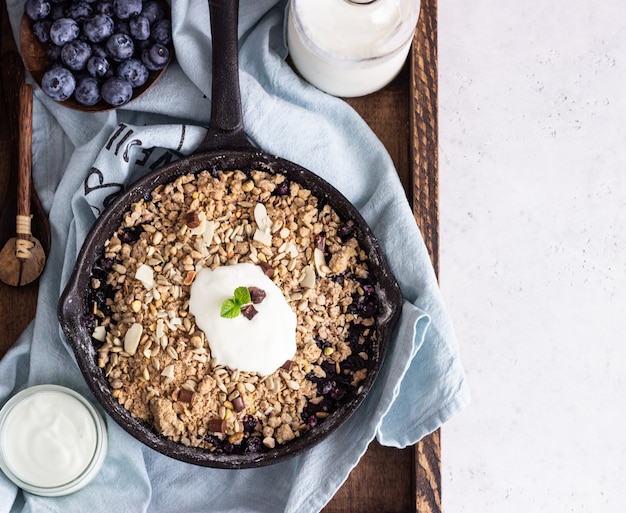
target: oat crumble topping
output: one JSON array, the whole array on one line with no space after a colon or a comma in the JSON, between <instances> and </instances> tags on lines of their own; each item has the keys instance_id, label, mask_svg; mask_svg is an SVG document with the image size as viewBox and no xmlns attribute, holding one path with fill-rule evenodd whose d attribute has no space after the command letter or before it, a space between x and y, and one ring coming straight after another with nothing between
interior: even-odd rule
<instances>
[{"instance_id":1,"label":"oat crumble topping","mask_svg":"<svg viewBox=\"0 0 626 513\"><path fill-rule=\"evenodd\" d=\"M139 201L125 214L122 225L106 243L102 257L93 268L89 296L90 320L98 353L98 363L110 382L112 394L133 416L144 420L161 434L183 444L226 453L261 452L289 442L322 421L357 392L359 385L367 377L372 357L372 344L378 337L374 317L379 310L378 299L369 278L367 256L359 245L353 223L340 219L335 211L305 188L279 174L258 170L189 174L154 189L149 201ZM209 343L188 310L189 291L198 270L245 262L259 265L283 293L297 317L296 340L296 356L268 377L221 366L212 358Z\"/></svg>"}]
</instances>

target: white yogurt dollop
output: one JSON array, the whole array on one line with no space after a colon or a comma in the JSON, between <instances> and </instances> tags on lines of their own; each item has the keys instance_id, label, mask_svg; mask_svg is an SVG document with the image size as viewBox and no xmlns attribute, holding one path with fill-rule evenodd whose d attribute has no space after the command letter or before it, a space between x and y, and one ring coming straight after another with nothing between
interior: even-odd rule
<instances>
[{"instance_id":1,"label":"white yogurt dollop","mask_svg":"<svg viewBox=\"0 0 626 513\"><path fill-rule=\"evenodd\" d=\"M218 364L242 371L255 372L263 376L269 375L294 356L296 349L296 328L297 318L278 287L266 276L261 268L248 262L233 265L217 267L214 271L208 268L200 270L196 276L190 292L189 310L195 317L197 326L206 334L212 355ZM221 307L225 300L232 298L236 287L257 287L265 291L266 295L262 302L254 305L258 313L250 320L241 314L234 318L224 318L220 316Z\"/></svg>"}]
</instances>

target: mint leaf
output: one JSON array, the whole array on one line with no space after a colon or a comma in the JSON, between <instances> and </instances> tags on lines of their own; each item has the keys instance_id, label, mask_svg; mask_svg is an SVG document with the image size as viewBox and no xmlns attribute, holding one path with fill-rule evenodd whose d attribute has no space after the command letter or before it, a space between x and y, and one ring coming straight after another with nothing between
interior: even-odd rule
<instances>
[{"instance_id":1,"label":"mint leaf","mask_svg":"<svg viewBox=\"0 0 626 513\"><path fill-rule=\"evenodd\" d=\"M234 292L234 300L240 307L247 304L251 302L251 298L250 293L247 287L240 286L236 288Z\"/></svg>"},{"instance_id":2,"label":"mint leaf","mask_svg":"<svg viewBox=\"0 0 626 513\"><path fill-rule=\"evenodd\" d=\"M239 304L235 300L231 299L227 299L222 304L220 313L221 317L226 318L233 318L237 317L240 313L241 309Z\"/></svg>"}]
</instances>

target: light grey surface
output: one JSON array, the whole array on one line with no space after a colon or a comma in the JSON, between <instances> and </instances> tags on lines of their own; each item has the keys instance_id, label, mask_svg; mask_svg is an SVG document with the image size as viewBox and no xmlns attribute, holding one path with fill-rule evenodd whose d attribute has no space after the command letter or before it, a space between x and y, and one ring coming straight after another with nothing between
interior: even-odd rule
<instances>
[{"instance_id":1,"label":"light grey surface","mask_svg":"<svg viewBox=\"0 0 626 513\"><path fill-rule=\"evenodd\" d=\"M455 324L472 394L472 406L443 428L443 492L445 513L618 512L626 508L626 436L624 406L626 399L626 107L626 54L625 3L614 0L593 3L574 0L514 2L453 0L439 3L441 286Z\"/></svg>"}]
</instances>

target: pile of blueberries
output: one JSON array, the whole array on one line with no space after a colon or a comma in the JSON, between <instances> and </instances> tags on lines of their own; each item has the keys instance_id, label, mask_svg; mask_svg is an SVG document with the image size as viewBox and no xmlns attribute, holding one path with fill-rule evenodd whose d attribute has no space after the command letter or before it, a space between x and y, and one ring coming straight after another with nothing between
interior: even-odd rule
<instances>
[{"instance_id":1,"label":"pile of blueberries","mask_svg":"<svg viewBox=\"0 0 626 513\"><path fill-rule=\"evenodd\" d=\"M64 101L72 97L83 106L94 106L101 100L114 107L122 106L132 98L134 89L142 86L147 82L150 72L163 69L171 58L168 46L171 42L171 22L163 2L151 0L84 0L78 1L56 0L25 0L25 15L32 20L32 29L36 38L47 47L47 54L53 64L44 74L41 81L42 90L55 101Z\"/></svg>"}]
</instances>

